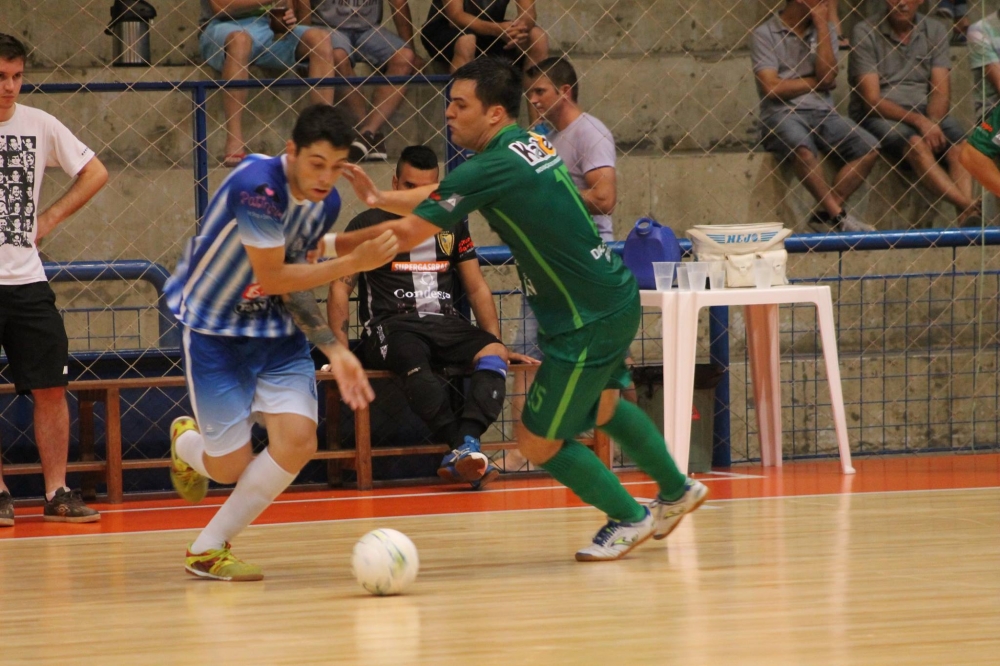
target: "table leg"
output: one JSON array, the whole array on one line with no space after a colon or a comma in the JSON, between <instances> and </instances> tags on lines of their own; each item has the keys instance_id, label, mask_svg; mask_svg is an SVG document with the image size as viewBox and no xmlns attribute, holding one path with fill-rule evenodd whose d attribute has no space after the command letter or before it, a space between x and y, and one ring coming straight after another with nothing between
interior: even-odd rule
<instances>
[{"instance_id":1,"label":"table leg","mask_svg":"<svg viewBox=\"0 0 1000 666\"><path fill-rule=\"evenodd\" d=\"M663 331L664 384L664 431L668 449L679 469L686 474L688 470L693 400L693 384L696 359L698 312L692 293L680 293L675 301L676 307L664 312L661 324Z\"/></svg>"},{"instance_id":2,"label":"table leg","mask_svg":"<svg viewBox=\"0 0 1000 666\"><path fill-rule=\"evenodd\" d=\"M782 445L779 330L778 306L774 304L744 306L747 340L762 462L764 466L782 466Z\"/></svg>"},{"instance_id":3,"label":"table leg","mask_svg":"<svg viewBox=\"0 0 1000 666\"><path fill-rule=\"evenodd\" d=\"M830 291L826 289L820 296L816 303L825 363L831 400L831 405L837 437L842 470L843 474L854 474L855 470L852 465L849 441L847 432L846 415L844 406L834 319Z\"/></svg>"}]
</instances>

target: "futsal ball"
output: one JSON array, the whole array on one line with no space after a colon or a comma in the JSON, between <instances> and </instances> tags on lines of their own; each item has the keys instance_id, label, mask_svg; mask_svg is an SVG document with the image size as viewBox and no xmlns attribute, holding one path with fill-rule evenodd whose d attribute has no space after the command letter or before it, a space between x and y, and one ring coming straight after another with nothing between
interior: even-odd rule
<instances>
[{"instance_id":1,"label":"futsal ball","mask_svg":"<svg viewBox=\"0 0 1000 666\"><path fill-rule=\"evenodd\" d=\"M402 533L392 529L384 528L374 530L364 535L354 546L352 557L352 570L359 584L366 590L372 594L380 596L401 594L415 579L419 569L419 560L416 548L412 541Z\"/></svg>"}]
</instances>

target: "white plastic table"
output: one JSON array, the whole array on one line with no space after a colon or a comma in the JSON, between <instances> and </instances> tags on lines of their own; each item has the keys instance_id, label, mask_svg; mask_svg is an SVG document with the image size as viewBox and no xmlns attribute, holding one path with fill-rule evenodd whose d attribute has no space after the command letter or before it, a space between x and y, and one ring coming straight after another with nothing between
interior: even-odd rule
<instances>
[{"instance_id":1,"label":"white plastic table","mask_svg":"<svg viewBox=\"0 0 1000 666\"><path fill-rule=\"evenodd\" d=\"M830 287L821 285L789 285L763 289L746 288L700 291L641 291L642 306L659 308L662 312L663 380L664 386L664 432L669 451L682 471L688 470L697 339L698 315L701 307L743 305L762 460L764 466L782 466L779 327L778 304L811 303L816 306L842 470L844 474L853 474L843 400Z\"/></svg>"}]
</instances>

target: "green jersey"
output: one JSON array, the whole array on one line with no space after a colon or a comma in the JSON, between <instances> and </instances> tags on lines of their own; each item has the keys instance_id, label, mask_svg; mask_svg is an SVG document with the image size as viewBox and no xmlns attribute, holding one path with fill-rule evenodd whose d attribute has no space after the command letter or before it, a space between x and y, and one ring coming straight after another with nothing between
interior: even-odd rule
<instances>
[{"instance_id":1,"label":"green jersey","mask_svg":"<svg viewBox=\"0 0 1000 666\"><path fill-rule=\"evenodd\" d=\"M986 116L985 120L978 125L973 131L968 140L969 143L977 150L988 157L995 159L1000 157L1000 122L1000 106L997 106Z\"/></svg>"},{"instance_id":2,"label":"green jersey","mask_svg":"<svg viewBox=\"0 0 1000 666\"><path fill-rule=\"evenodd\" d=\"M637 286L632 275L603 241L565 166L550 142L541 136L511 125L502 129L493 137L484 150L448 174L433 194L414 210L416 215L446 230L470 213L479 209L493 229L510 248L517 265L524 291L544 333L549 336L576 330L628 307L637 296Z\"/></svg>"}]
</instances>

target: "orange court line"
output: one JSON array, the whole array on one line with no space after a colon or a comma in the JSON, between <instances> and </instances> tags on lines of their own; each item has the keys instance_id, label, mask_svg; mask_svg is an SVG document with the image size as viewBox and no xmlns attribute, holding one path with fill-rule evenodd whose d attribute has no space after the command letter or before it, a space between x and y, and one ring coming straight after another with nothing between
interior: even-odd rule
<instances>
[{"instance_id":1,"label":"orange court line","mask_svg":"<svg viewBox=\"0 0 1000 666\"><path fill-rule=\"evenodd\" d=\"M842 475L837 460L786 463L782 468L738 465L719 474L695 475L711 487L710 501L815 495L1000 487L1000 454L888 456L854 459L857 475ZM574 494L548 477L507 480L501 479L484 492L474 492L462 486L446 485L378 489L369 491L342 489L286 492L257 520L255 525L442 514L569 508L585 506ZM52 537L202 528L226 497L217 495L194 506L178 500L132 500L120 505L92 505L103 512L101 522L76 525L43 522L40 507L17 508L14 528L0 528L0 539ZM640 472L628 471L618 474L631 493L637 497L652 498L657 486Z\"/></svg>"}]
</instances>

